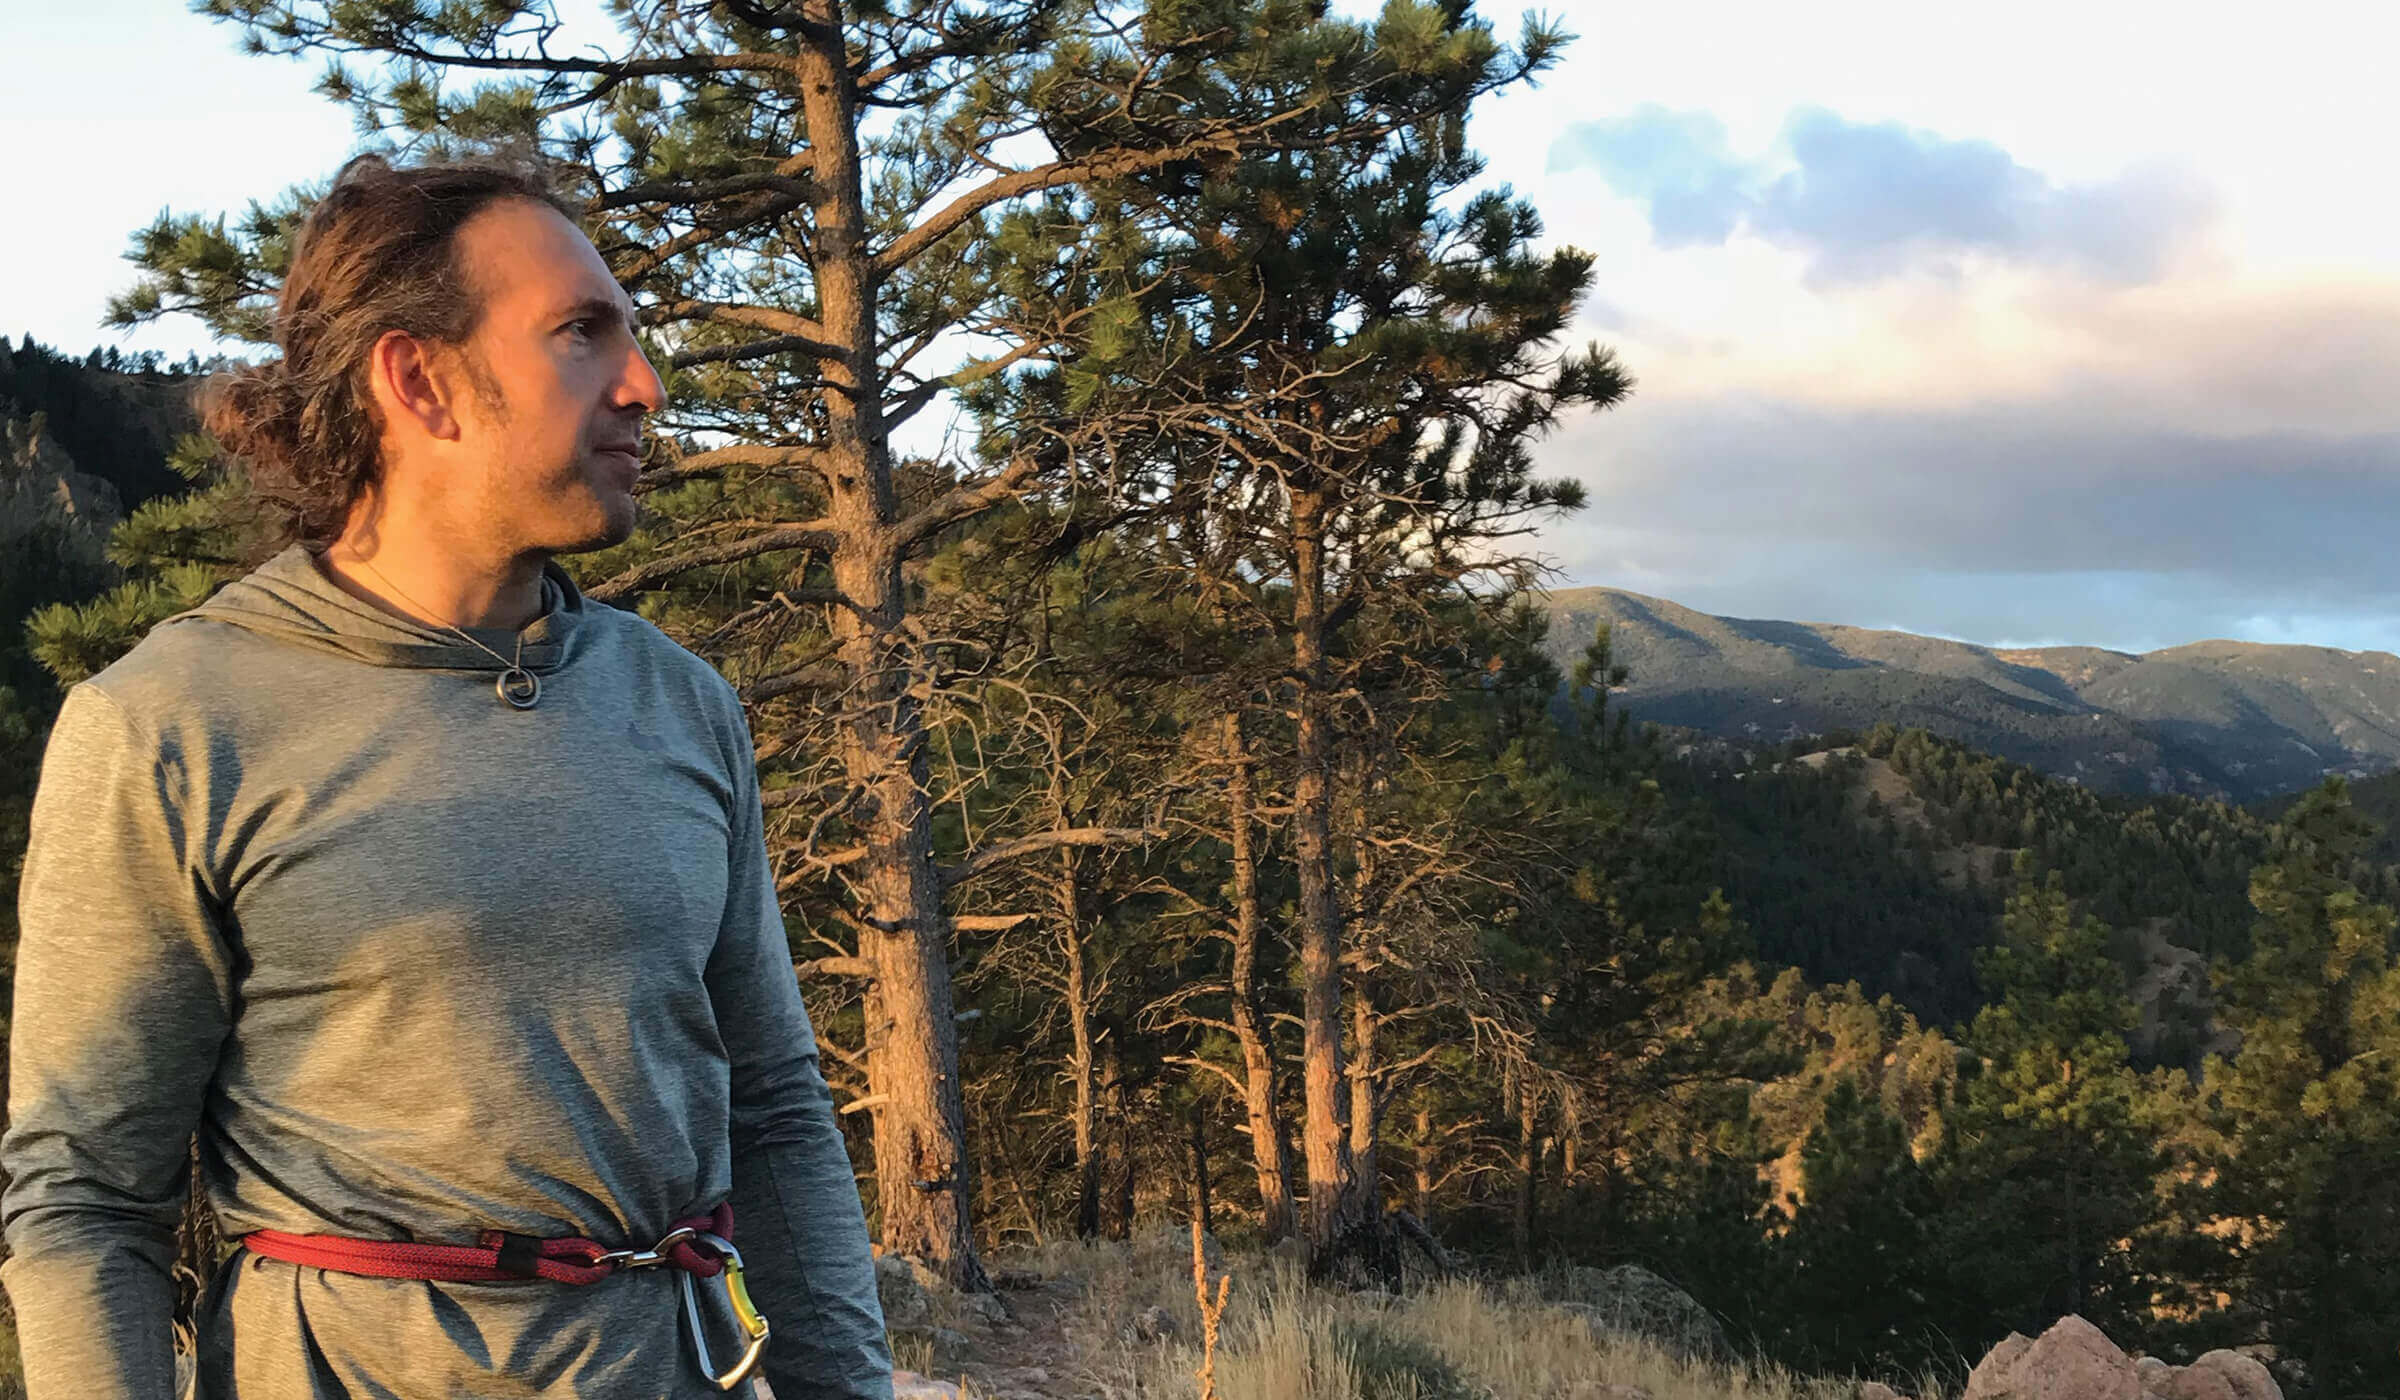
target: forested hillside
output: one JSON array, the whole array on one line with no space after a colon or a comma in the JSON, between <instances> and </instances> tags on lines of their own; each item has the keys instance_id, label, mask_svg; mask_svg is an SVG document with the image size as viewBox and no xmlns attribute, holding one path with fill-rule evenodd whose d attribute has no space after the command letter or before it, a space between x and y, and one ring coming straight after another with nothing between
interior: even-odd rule
<instances>
[{"instance_id":1,"label":"forested hillside","mask_svg":"<svg viewBox=\"0 0 2400 1400\"><path fill-rule=\"evenodd\" d=\"M2399 1212L2400 1066L2392 872L2339 781L2271 817L2189 798L2111 796L1929 734L1916 692L1845 691L1844 732L1727 741L1629 723L1654 661L1629 629L1567 624L1540 597L1539 529L1582 507L1581 489L1533 470L1532 443L1633 390L1612 352L1561 340L1599 271L1484 173L1461 133L1470 107L1541 72L1565 38L1536 21L1504 44L1466 4L1395 4L1377 25L1239 0L1118 28L1097 11L1030 4L954 31L943 6L697 9L671 27L627 25L615 57L567 61L461 7L242 6L262 47L350 51L336 90L367 126L462 150L506 142L544 152L630 294L667 385L631 540L564 561L594 602L636 610L724 672L749 709L773 865L796 964L880 1245L971 1294L994 1242L1113 1236L1194 1216L1222 1235L1294 1242L1323 1281L1399 1281L1404 1258L1646 1264L1713 1308L1747 1350L1816 1372L1952 1376L1994 1340L2079 1312L2131 1345L2265 1347L2297 1396L2354 1396L2389 1364ZM177 459L192 491L136 511L111 533L112 569L25 621L22 644L59 685L87 677L245 567L259 541L241 464L197 444ZM173 214L145 233L127 320L187 312L259 354L305 189L236 220ZM893 432L941 404L960 412L972 442L936 460L897 451ZM2126 762L2204 788L2234 771L2156 748ZM55 529L25 537L63 559L85 544ZM454 105L440 78L495 84Z\"/></svg>"},{"instance_id":2,"label":"forested hillside","mask_svg":"<svg viewBox=\"0 0 2400 1400\"><path fill-rule=\"evenodd\" d=\"M94 351L79 362L26 338L14 348L0 338L0 945L12 966L25 825L41 743L59 699L54 677L34 659L25 639L25 620L45 605L88 600L122 578L108 551L109 535L128 509L187 490L191 484L169 466L173 445L194 426L188 395L198 363L163 369L153 360L128 361L115 351Z\"/></svg>"},{"instance_id":3,"label":"forested hillside","mask_svg":"<svg viewBox=\"0 0 2400 1400\"><path fill-rule=\"evenodd\" d=\"M1566 676L1543 656L1541 614L1525 603L1458 616L1458 663L1428 705L1407 781L1344 789L1386 843L1420 843L1475 876L1431 905L1375 904L1374 868L1345 862L1346 882L1378 916L1346 1030L1373 1087L1352 1104L1380 1210L1406 1211L1453 1247L1497 1261L1638 1261L1677 1280L1773 1357L1811 1368L1913 1371L2074 1305L2164 1347L2188 1329L2144 1301L2184 1286L2172 1173L2212 1132L2191 1075L2227 1029L2207 968L2240 969L2261 916L2248 897L2259 868L2306 851L2321 875L2382 901L2394 897L2392 866L2238 809L2181 798L2111 798L1921 732L1883 726L1755 751L1625 724L1597 684L1615 665L1599 644ZM1277 1136L1299 1107L1301 977L1288 929L1294 905L1287 772L1260 758L1201 789L1196 801L1253 811L1249 855L1207 828L1057 865L1019 895L961 906L960 1039L983 1228L1000 1237L1125 1236L1143 1221L1205 1208L1222 1231L1272 1230L1289 1190L1250 1130L1254 1105ZM1225 727L1183 719L1204 670L1152 679L1163 640L1121 546L1046 562L1051 684L1126 696L1109 730L1033 756L983 749L1015 770L1002 802L972 801L962 818L986 820L1076 774L1082 801L1142 815L1141 776L1171 771L1185 729L1204 764L1221 764ZM2061 1087L2011 1079L2012 1049L2071 1007L2102 1077L2091 1158L2058 1169L2117 1173L2089 1206L2123 1241L2043 1258L2059 1239L2006 1225L1991 1202L2061 1187L2016 1107ZM1012 558L1039 517L1011 509L952 541L943 559ZM838 1083L857 1015L828 1000L824 1025ZM1265 1053L1265 1097L1253 1105L1245 1038ZM1819 1279L1883 1277L1870 1299ZM1472 892L1484 880L1505 881L1513 912ZM51 612L40 634L75 636L71 613ZM1246 990L1251 1025L1224 1009L1232 987ZM2238 1322L2217 1316L2193 1334L2225 1340ZM826 960L800 945L802 971L822 979ZM1075 896L1080 924L1042 902Z\"/></svg>"},{"instance_id":4,"label":"forested hillside","mask_svg":"<svg viewBox=\"0 0 2400 1400\"><path fill-rule=\"evenodd\" d=\"M2090 647L1999 649L1904 633L1825 624L1716 617L1622 590L1584 587L1547 594L1557 655L1579 647L1595 626L1605 623L1634 677L1623 700L1638 717L1756 746L1834 729L1862 729L1879 722L1920 727L2107 792L2180 794L2247 802L2289 792L2335 775L2356 778L2381 773L2400 763L2400 658L2381 653L2210 640L2137 655Z\"/></svg>"}]
</instances>

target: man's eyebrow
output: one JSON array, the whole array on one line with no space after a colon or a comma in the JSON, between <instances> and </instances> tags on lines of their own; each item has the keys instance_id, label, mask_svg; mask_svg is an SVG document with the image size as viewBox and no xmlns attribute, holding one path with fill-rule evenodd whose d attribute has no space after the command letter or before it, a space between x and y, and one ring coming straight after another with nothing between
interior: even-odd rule
<instances>
[{"instance_id":1,"label":"man's eyebrow","mask_svg":"<svg viewBox=\"0 0 2400 1400\"><path fill-rule=\"evenodd\" d=\"M564 324L570 321L590 317L619 324L629 331L634 329L633 315L628 304L621 300L595 296L582 299L556 313L553 318L554 324Z\"/></svg>"}]
</instances>

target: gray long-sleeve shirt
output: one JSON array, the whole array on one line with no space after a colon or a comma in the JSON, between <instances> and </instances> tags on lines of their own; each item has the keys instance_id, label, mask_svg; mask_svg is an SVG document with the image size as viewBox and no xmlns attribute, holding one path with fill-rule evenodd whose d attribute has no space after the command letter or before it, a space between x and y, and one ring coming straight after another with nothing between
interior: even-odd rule
<instances>
[{"instance_id":1,"label":"gray long-sleeve shirt","mask_svg":"<svg viewBox=\"0 0 2400 1400\"><path fill-rule=\"evenodd\" d=\"M543 687L530 711L501 703L491 655L353 599L298 545L155 629L130 654L68 692L45 756L24 870L0 1217L31 1395L167 1400L171 1386L169 1267L191 1133L222 1228L471 1244L483 1228L646 1246L672 1222L730 1198L754 1296L774 1327L764 1373L785 1400L890 1396L890 1367L860 1204L801 1002L766 855L750 736L738 698L721 675L636 615L589 603L554 563L522 656ZM624 1273L596 1285L431 1283L358 1277L240 1253L213 1280L198 1362L200 1394L213 1397L702 1396L671 1269ZM511 656L515 633L470 629ZM712 1345L720 1365L739 1351L726 1331Z\"/></svg>"}]
</instances>

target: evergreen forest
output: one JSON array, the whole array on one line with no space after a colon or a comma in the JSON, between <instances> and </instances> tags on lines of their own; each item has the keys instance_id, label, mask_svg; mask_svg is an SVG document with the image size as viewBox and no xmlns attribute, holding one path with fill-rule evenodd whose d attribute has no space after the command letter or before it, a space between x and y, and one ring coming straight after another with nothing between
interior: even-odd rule
<instances>
[{"instance_id":1,"label":"evergreen forest","mask_svg":"<svg viewBox=\"0 0 2400 1400\"><path fill-rule=\"evenodd\" d=\"M1560 650L1550 636L1539 531L1587 508L1578 485L1540 474L1533 449L1560 422L1624 402L1640 369L1565 333L1606 274L1483 173L1466 128L1478 102L1538 80L1574 38L1535 16L1506 38L1470 0L1393 0L1362 20L1301 0L620 4L608 53L552 51L538 6L209 1L261 50L314 56L365 132L410 159L499 150L546 161L634 301L672 403L656 416L634 538L563 562L594 601L636 611L721 670L746 702L791 946L878 1243L973 1292L997 1248L1199 1222L1224 1239L1297 1242L1320 1277L1397 1284L1413 1270L1642 1264L1707 1306L1746 1352L1812 1373L1955 1380L2000 1337L2080 1313L2130 1349L2266 1348L2289 1396L2391 1396L2400 1305L2400 857L2397 788L2335 781L2252 808L2181 797L2118 797L1889 723L1759 748L1637 721L1605 627ZM11 935L27 804L59 695L261 560L269 542L242 475L176 405L209 366L66 357L27 343L0 381L0 418L31 424L119 495L116 519L59 513L22 456L0 483L0 933ZM137 230L122 322L198 316L238 359L269 354L272 301L314 186Z\"/></svg>"}]
</instances>

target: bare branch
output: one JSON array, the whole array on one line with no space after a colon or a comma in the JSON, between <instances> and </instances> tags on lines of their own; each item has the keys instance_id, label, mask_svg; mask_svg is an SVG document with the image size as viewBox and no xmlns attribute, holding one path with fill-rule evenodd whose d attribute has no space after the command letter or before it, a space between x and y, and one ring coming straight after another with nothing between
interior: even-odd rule
<instances>
[{"instance_id":1,"label":"bare branch","mask_svg":"<svg viewBox=\"0 0 2400 1400\"><path fill-rule=\"evenodd\" d=\"M824 455L823 449L813 446L780 446L760 444L736 444L687 455L667 464L644 471L637 479L636 491L647 491L684 481L719 476L728 468L746 466L773 469L803 468L811 470Z\"/></svg>"},{"instance_id":2,"label":"bare branch","mask_svg":"<svg viewBox=\"0 0 2400 1400\"><path fill-rule=\"evenodd\" d=\"M883 416L886 431L897 428L922 410L943 392L962 388L999 373L1046 348L1048 341L1035 339L1022 342L1002 355L974 362L948 374L939 376L897 397L892 408Z\"/></svg>"},{"instance_id":3,"label":"bare branch","mask_svg":"<svg viewBox=\"0 0 2400 1400\"><path fill-rule=\"evenodd\" d=\"M639 317L644 325L679 324L694 321L735 326L771 332L790 343L790 349L824 359L842 360L848 352L831 340L822 326L812 318L771 306L680 299L643 306Z\"/></svg>"},{"instance_id":4,"label":"bare branch","mask_svg":"<svg viewBox=\"0 0 2400 1400\"><path fill-rule=\"evenodd\" d=\"M1039 465L1029 454L1018 458L997 475L975 484L956 487L894 526L893 539L903 547L916 543L961 520L968 519L1010 497L1030 481Z\"/></svg>"},{"instance_id":5,"label":"bare branch","mask_svg":"<svg viewBox=\"0 0 2400 1400\"><path fill-rule=\"evenodd\" d=\"M1204 1058L1196 1056L1168 1056L1163 1058L1166 1063L1180 1064L1208 1071L1220 1077L1237 1092L1247 1092L1246 1082L1230 1070Z\"/></svg>"},{"instance_id":6,"label":"bare branch","mask_svg":"<svg viewBox=\"0 0 2400 1400\"><path fill-rule=\"evenodd\" d=\"M818 521L805 524L779 527L735 540L699 547L682 553L645 562L585 591L587 597L609 603L656 587L694 569L732 563L780 551L799 549L833 550L840 538L828 521Z\"/></svg>"},{"instance_id":7,"label":"bare branch","mask_svg":"<svg viewBox=\"0 0 2400 1400\"><path fill-rule=\"evenodd\" d=\"M953 916L949 921L953 929L963 932L1003 932L1022 924L1040 918L1034 911L1014 914L964 915Z\"/></svg>"},{"instance_id":8,"label":"bare branch","mask_svg":"<svg viewBox=\"0 0 2400 1400\"><path fill-rule=\"evenodd\" d=\"M994 867L1040 851L1062 847L1098 847L1139 844L1163 836L1163 832L1146 828L1085 827L1039 832L998 842L975 852L965 862L944 868L940 873L943 888L950 888L984 874Z\"/></svg>"},{"instance_id":9,"label":"bare branch","mask_svg":"<svg viewBox=\"0 0 2400 1400\"><path fill-rule=\"evenodd\" d=\"M804 176L779 171L739 174L708 181L696 182L652 179L611 191L591 202L595 211L611 211L646 204L685 206L717 201L738 195L764 192L781 193L805 202L816 197L816 191Z\"/></svg>"}]
</instances>

